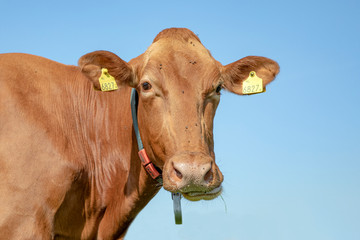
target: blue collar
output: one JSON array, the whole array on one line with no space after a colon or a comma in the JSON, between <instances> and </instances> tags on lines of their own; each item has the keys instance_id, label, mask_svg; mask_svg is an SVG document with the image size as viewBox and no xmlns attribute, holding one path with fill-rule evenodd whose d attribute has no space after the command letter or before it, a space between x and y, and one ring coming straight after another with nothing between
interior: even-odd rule
<instances>
[{"instance_id":1,"label":"blue collar","mask_svg":"<svg viewBox=\"0 0 360 240\"><path fill-rule=\"evenodd\" d=\"M134 89L132 89L131 96L131 108L133 123L135 133L138 145L139 152L138 153L139 156L143 166L153 179L157 180L161 185L162 183L162 179L161 170L152 163L147 154L145 149L144 149L139 130L138 125L137 117L138 97L137 91Z\"/></svg>"},{"instance_id":2,"label":"blue collar","mask_svg":"<svg viewBox=\"0 0 360 240\"><path fill-rule=\"evenodd\" d=\"M144 149L139 130L138 125L137 115L138 101L138 96L137 92L133 87L131 94L131 108L133 124L136 137L138 145L139 152L138 153L143 166L152 178L156 180L161 184L163 183L162 175L161 174L161 170L152 163L147 154L145 149ZM182 224L181 200L181 194L179 193L172 193L173 204L175 217L175 223L178 224Z\"/></svg>"}]
</instances>

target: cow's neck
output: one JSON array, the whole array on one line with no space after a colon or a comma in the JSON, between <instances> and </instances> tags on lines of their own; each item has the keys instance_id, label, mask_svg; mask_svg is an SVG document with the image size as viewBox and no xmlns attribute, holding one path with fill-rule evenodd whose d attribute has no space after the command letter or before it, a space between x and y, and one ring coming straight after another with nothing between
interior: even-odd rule
<instances>
[{"instance_id":1,"label":"cow's neck","mask_svg":"<svg viewBox=\"0 0 360 240\"><path fill-rule=\"evenodd\" d=\"M95 214L103 214L99 227L99 233L102 228L109 228L110 223L117 235L120 235L125 232L131 222L142 208L147 204L160 188L157 182L153 180L143 168L137 154L138 148L132 122L130 104L130 88L124 87L115 92L96 92L86 83L83 89L79 89L78 108L76 116L76 121L77 129L80 129L78 139L81 143L85 162L85 166L89 179L90 193L85 201L89 205L94 204L85 208L101 208L104 210ZM85 225L85 228L93 228L91 221L89 226Z\"/></svg>"}]
</instances>

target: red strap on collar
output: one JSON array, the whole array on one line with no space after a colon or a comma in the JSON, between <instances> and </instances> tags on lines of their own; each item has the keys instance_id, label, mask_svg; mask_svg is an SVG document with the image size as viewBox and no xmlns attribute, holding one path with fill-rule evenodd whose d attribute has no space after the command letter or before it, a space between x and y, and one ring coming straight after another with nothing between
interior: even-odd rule
<instances>
[{"instance_id":1,"label":"red strap on collar","mask_svg":"<svg viewBox=\"0 0 360 240\"><path fill-rule=\"evenodd\" d=\"M138 152L138 154L139 156L143 166L153 179L155 179L159 177L160 175L160 173L158 172L153 164L150 160L144 148Z\"/></svg>"}]
</instances>

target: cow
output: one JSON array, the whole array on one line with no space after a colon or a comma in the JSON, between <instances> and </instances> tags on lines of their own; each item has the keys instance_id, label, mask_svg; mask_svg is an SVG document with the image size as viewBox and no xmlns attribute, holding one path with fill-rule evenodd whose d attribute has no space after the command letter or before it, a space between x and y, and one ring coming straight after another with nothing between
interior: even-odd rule
<instances>
[{"instance_id":1,"label":"cow","mask_svg":"<svg viewBox=\"0 0 360 240\"><path fill-rule=\"evenodd\" d=\"M202 44L197 35L185 28L169 28L159 33L146 51L127 63L112 52L97 51L86 54L79 59L78 66L65 65L34 55L14 53L0 55L0 230L2 239L123 239L132 221L161 188L173 193L179 193L189 201L210 200L219 196L222 191L221 184L224 178L215 161L213 134L213 119L219 102L222 89L240 95L253 93L247 82L252 76L260 80L260 93L279 73L279 65L274 61L265 57L249 56L224 66L213 58L211 54ZM135 101L135 119L130 102L131 96Z\"/></svg>"}]
</instances>

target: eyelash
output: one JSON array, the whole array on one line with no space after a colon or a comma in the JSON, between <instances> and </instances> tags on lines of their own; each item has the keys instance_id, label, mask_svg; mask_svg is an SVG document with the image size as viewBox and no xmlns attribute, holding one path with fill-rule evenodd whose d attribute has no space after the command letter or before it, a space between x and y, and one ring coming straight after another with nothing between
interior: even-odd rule
<instances>
[{"instance_id":1,"label":"eyelash","mask_svg":"<svg viewBox=\"0 0 360 240\"><path fill-rule=\"evenodd\" d=\"M152 86L149 82L145 82L143 83L142 84L142 89L145 91L147 91L151 89L152 87Z\"/></svg>"}]
</instances>

